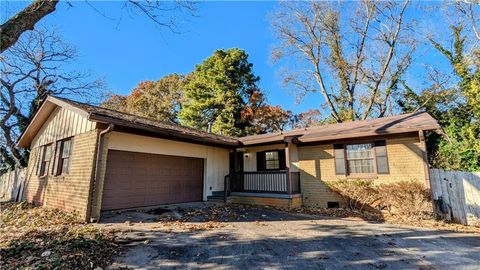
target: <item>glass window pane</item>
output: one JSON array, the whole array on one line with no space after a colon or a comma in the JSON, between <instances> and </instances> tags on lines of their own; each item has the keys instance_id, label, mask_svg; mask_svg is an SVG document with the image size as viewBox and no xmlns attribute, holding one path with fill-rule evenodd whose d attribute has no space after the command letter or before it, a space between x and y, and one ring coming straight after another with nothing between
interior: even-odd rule
<instances>
[{"instance_id":1,"label":"glass window pane","mask_svg":"<svg viewBox=\"0 0 480 270\"><path fill-rule=\"evenodd\" d=\"M60 141L59 140L56 144L55 149L55 153L53 169L53 173L54 175L58 175L60 173L59 170L58 166L60 161L61 155L60 150L61 152L61 146L62 142Z\"/></svg>"},{"instance_id":2,"label":"glass window pane","mask_svg":"<svg viewBox=\"0 0 480 270\"><path fill-rule=\"evenodd\" d=\"M68 173L69 171L69 159L67 158L68 159L63 159L62 166L62 173Z\"/></svg>"},{"instance_id":3,"label":"glass window pane","mask_svg":"<svg viewBox=\"0 0 480 270\"><path fill-rule=\"evenodd\" d=\"M63 150L62 157L65 158L69 157L71 153L71 140L66 140L65 142L64 140L63 146Z\"/></svg>"},{"instance_id":4,"label":"glass window pane","mask_svg":"<svg viewBox=\"0 0 480 270\"><path fill-rule=\"evenodd\" d=\"M36 170L37 175L41 175L41 170L43 161L44 147L45 146L40 146L42 147L39 147L38 155L37 166L37 172Z\"/></svg>"},{"instance_id":5,"label":"glass window pane","mask_svg":"<svg viewBox=\"0 0 480 270\"><path fill-rule=\"evenodd\" d=\"M372 153L371 148L372 150L372 145L370 144L356 144L352 145L347 145L347 159L371 158L372 157Z\"/></svg>"},{"instance_id":6,"label":"glass window pane","mask_svg":"<svg viewBox=\"0 0 480 270\"><path fill-rule=\"evenodd\" d=\"M355 173L356 171L355 167L353 162L355 161L349 161L347 162L349 173Z\"/></svg>"},{"instance_id":7,"label":"glass window pane","mask_svg":"<svg viewBox=\"0 0 480 270\"><path fill-rule=\"evenodd\" d=\"M348 171L352 174L369 174L374 173L373 163L372 144L352 144L346 146Z\"/></svg>"},{"instance_id":8,"label":"glass window pane","mask_svg":"<svg viewBox=\"0 0 480 270\"><path fill-rule=\"evenodd\" d=\"M279 158L278 151L268 151L270 152L265 152L265 167L268 171L269 170L279 169Z\"/></svg>"},{"instance_id":9,"label":"glass window pane","mask_svg":"<svg viewBox=\"0 0 480 270\"><path fill-rule=\"evenodd\" d=\"M43 162L44 164L42 170L42 175L47 175L49 170L50 161L52 152L52 145L49 145L45 146L45 152Z\"/></svg>"},{"instance_id":10,"label":"glass window pane","mask_svg":"<svg viewBox=\"0 0 480 270\"><path fill-rule=\"evenodd\" d=\"M356 160L349 160L348 163L348 168L350 173L359 173L358 168L357 162L359 161Z\"/></svg>"},{"instance_id":11,"label":"glass window pane","mask_svg":"<svg viewBox=\"0 0 480 270\"><path fill-rule=\"evenodd\" d=\"M46 145L45 154L45 159L44 159L45 161L50 160L51 156L51 153L52 147L53 146L49 145L47 147Z\"/></svg>"},{"instance_id":12,"label":"glass window pane","mask_svg":"<svg viewBox=\"0 0 480 270\"><path fill-rule=\"evenodd\" d=\"M278 152L276 151L272 151L270 152L266 152L265 155L266 155L266 159L267 161L270 160L278 160Z\"/></svg>"}]
</instances>

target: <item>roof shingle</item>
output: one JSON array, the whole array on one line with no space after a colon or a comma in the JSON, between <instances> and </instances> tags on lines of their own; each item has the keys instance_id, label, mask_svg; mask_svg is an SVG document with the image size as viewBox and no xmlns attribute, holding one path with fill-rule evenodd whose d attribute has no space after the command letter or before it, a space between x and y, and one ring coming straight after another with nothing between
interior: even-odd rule
<instances>
[{"instance_id":1,"label":"roof shingle","mask_svg":"<svg viewBox=\"0 0 480 270\"><path fill-rule=\"evenodd\" d=\"M227 146L239 146L239 141L235 138L214 134L188 127L187 127L172 123L167 123L127 113L117 111L101 107L79 102L64 98L54 97L61 100L88 113L90 120L110 123L121 126L155 132L158 132L164 135L181 138L188 139L199 142L215 144Z\"/></svg>"},{"instance_id":2,"label":"roof shingle","mask_svg":"<svg viewBox=\"0 0 480 270\"><path fill-rule=\"evenodd\" d=\"M412 113L380 118L326 125L302 129L260 135L246 136L239 139L245 145L251 145L279 141L284 141L284 137L295 136L298 142L303 143L327 141L331 140L352 138L402 133L423 130L435 130L441 128L435 119L425 112Z\"/></svg>"},{"instance_id":3,"label":"roof shingle","mask_svg":"<svg viewBox=\"0 0 480 270\"><path fill-rule=\"evenodd\" d=\"M47 111L42 119L33 119L18 141L20 147L28 146L46 118L55 105L69 107L90 120L103 123L112 124L116 127L124 127L123 131L138 130L162 137L199 143L227 147L234 147L283 142L290 137L295 137L295 141L299 143L306 143L382 135L412 132L422 130L436 130L441 128L435 119L425 112L420 112L387 117L319 126L315 127L236 138L227 136L218 135L172 123L167 123L135 115L58 97L49 96L39 110Z\"/></svg>"}]
</instances>

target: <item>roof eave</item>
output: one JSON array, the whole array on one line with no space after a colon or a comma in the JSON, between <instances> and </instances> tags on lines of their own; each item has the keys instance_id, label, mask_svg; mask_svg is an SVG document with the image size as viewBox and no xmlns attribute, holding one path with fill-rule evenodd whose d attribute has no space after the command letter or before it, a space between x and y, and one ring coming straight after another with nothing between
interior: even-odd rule
<instances>
[{"instance_id":1,"label":"roof eave","mask_svg":"<svg viewBox=\"0 0 480 270\"><path fill-rule=\"evenodd\" d=\"M20 136L16 143L16 146L22 148L26 148L30 146L31 142L36 135L40 129L42 125L38 126L35 126L35 122L39 121L39 116L44 110L45 112L45 107L49 104L62 107L67 108L75 112L84 117L88 118L89 113L88 112L74 106L73 106L62 100L51 96L47 96L42 102L38 109L35 113L33 117L29 121L29 123L25 129ZM47 114L49 114L44 118L48 119L49 115L52 113L55 108L48 108Z\"/></svg>"},{"instance_id":2,"label":"roof eave","mask_svg":"<svg viewBox=\"0 0 480 270\"><path fill-rule=\"evenodd\" d=\"M241 145L239 141L232 142L209 139L202 137L186 134L172 130L168 130L148 125L147 124L131 123L114 118L109 117L101 114L91 113L88 119L92 121L104 123L114 124L116 126L128 128L136 130L140 130L148 132L171 139L173 138L177 138L181 140L186 140L195 143L207 144L212 145L225 147L230 148L237 147Z\"/></svg>"},{"instance_id":3,"label":"roof eave","mask_svg":"<svg viewBox=\"0 0 480 270\"><path fill-rule=\"evenodd\" d=\"M398 128L394 130L390 131L388 130L372 132L364 132L350 133L346 135L342 135L318 136L319 137L313 136L308 136L306 137L302 136L297 139L300 143L309 143L316 142L329 141L343 139L349 139L362 137L366 137L381 136L399 134L413 132L435 130L439 128L437 126L433 126L427 127L409 128Z\"/></svg>"}]
</instances>

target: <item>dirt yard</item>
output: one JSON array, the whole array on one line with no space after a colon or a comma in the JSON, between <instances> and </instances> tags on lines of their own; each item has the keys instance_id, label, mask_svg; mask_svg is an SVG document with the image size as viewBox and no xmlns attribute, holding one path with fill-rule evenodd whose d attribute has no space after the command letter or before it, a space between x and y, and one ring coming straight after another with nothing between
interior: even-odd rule
<instances>
[{"instance_id":1,"label":"dirt yard","mask_svg":"<svg viewBox=\"0 0 480 270\"><path fill-rule=\"evenodd\" d=\"M463 233L364 221L358 218L335 218L299 213L289 213L271 209L216 205L204 203L198 203L154 209L148 213L135 211L105 214L103 221L96 226L115 231L116 242L124 249L109 269L157 269L161 268L242 269L248 268L259 269L480 269L480 234L472 233Z\"/></svg>"}]
</instances>

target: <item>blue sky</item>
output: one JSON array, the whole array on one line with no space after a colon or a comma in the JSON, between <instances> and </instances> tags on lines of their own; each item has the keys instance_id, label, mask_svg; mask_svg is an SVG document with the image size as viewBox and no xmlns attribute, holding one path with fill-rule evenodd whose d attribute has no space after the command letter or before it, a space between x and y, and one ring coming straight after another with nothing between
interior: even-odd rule
<instances>
[{"instance_id":1,"label":"blue sky","mask_svg":"<svg viewBox=\"0 0 480 270\"><path fill-rule=\"evenodd\" d=\"M72 1L73 8L61 1L56 12L41 22L43 26L56 27L67 42L75 46L80 54L78 67L90 70L96 75L105 79L109 90L126 95L142 80L156 80L170 73L178 73L185 74L193 70L195 65L212 54L215 49L237 47L243 49L248 53L256 74L261 77L260 86L266 91L269 102L297 112L312 107L318 107L320 100L308 100L299 105L294 104L294 97L289 90L283 88L277 75L279 67L272 64L270 60L270 54L274 41L269 24L268 15L276 5L276 2L202 2L198 7L198 16L183 22L180 28L184 33L176 34L166 29L160 29L144 16L131 16L122 8L123 4L119 2L91 2L98 10L115 19L111 20L101 15L84 2ZM21 3L9 2L10 11L21 8ZM6 14L2 9L2 17Z\"/></svg>"},{"instance_id":2,"label":"blue sky","mask_svg":"<svg viewBox=\"0 0 480 270\"><path fill-rule=\"evenodd\" d=\"M125 11L121 2L90 1L93 8L84 1L71 1L71 7L62 0L56 11L40 22L43 27L55 27L65 40L77 48L79 56L75 66L81 69L89 70L98 77L104 78L110 91L126 95L142 80L157 80L163 76L172 73L185 74L193 70L195 65L212 54L215 49L237 47L246 50L254 67L254 72L261 77L260 86L267 94L268 101L272 104L279 105L296 113L312 108L319 108L323 98L318 94L307 96L300 104L296 104L292 90L283 88L278 72L281 67L271 63L270 54L275 42L270 26L269 15L275 8L277 3L272 1L256 2L251 1L241 2L201 2L198 8L198 16L182 23L181 29L184 33L176 34L166 29L161 29L144 16L134 16ZM26 5L27 2L2 1L1 14L1 21ZM417 57L436 57L429 52L419 50ZM422 72L422 66L414 64L410 70ZM423 23L439 22L433 17L424 20ZM412 81L418 80L417 75L408 75ZM105 16L99 15L104 12Z\"/></svg>"}]
</instances>

